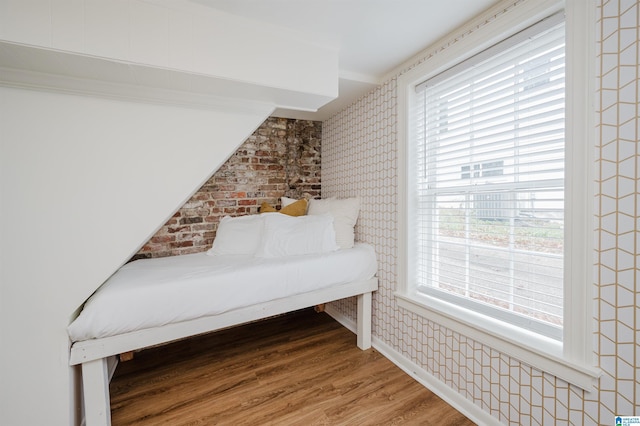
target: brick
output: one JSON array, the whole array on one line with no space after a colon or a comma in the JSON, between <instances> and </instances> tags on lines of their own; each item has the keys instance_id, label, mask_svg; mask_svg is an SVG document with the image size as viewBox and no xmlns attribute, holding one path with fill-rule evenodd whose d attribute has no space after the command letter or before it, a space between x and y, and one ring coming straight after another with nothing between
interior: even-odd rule
<instances>
[{"instance_id":1,"label":"brick","mask_svg":"<svg viewBox=\"0 0 640 426\"><path fill-rule=\"evenodd\" d=\"M167 235L155 234L150 240L151 243L161 244L170 242L175 241L175 236L173 235Z\"/></svg>"},{"instance_id":2,"label":"brick","mask_svg":"<svg viewBox=\"0 0 640 426\"><path fill-rule=\"evenodd\" d=\"M204 232L212 230L212 225L211 225L207 223L203 223L201 224L196 224L191 226L191 229L194 231L202 231Z\"/></svg>"},{"instance_id":3,"label":"brick","mask_svg":"<svg viewBox=\"0 0 640 426\"><path fill-rule=\"evenodd\" d=\"M225 192L231 192L236 190L236 185L218 185L218 190L216 191Z\"/></svg>"},{"instance_id":4,"label":"brick","mask_svg":"<svg viewBox=\"0 0 640 426\"><path fill-rule=\"evenodd\" d=\"M180 220L180 225L196 223L201 223L203 222L203 218L201 217L185 217Z\"/></svg>"},{"instance_id":5,"label":"brick","mask_svg":"<svg viewBox=\"0 0 640 426\"><path fill-rule=\"evenodd\" d=\"M280 197L287 195L293 198L300 198L305 192L319 197L321 189L321 141L322 131L320 122L272 117L266 120L186 203L163 226L132 259L164 257L206 251L212 244L219 220L225 215L236 216L248 214L257 214L260 203L265 200L276 206L280 206Z\"/></svg>"},{"instance_id":6,"label":"brick","mask_svg":"<svg viewBox=\"0 0 640 426\"><path fill-rule=\"evenodd\" d=\"M281 160L272 156L268 157L259 159L259 163L262 164L278 164Z\"/></svg>"},{"instance_id":7,"label":"brick","mask_svg":"<svg viewBox=\"0 0 640 426\"><path fill-rule=\"evenodd\" d=\"M171 233L176 233L188 231L191 228L188 226L181 226L179 227L170 227L166 229L166 232Z\"/></svg>"},{"instance_id":8,"label":"brick","mask_svg":"<svg viewBox=\"0 0 640 426\"><path fill-rule=\"evenodd\" d=\"M180 242L175 242L169 243L169 247L173 248L192 247L193 245L193 241L178 241Z\"/></svg>"},{"instance_id":9,"label":"brick","mask_svg":"<svg viewBox=\"0 0 640 426\"><path fill-rule=\"evenodd\" d=\"M220 200L216 201L216 206L221 207L227 207L234 206L237 204L236 200L232 200L224 199L225 200Z\"/></svg>"}]
</instances>

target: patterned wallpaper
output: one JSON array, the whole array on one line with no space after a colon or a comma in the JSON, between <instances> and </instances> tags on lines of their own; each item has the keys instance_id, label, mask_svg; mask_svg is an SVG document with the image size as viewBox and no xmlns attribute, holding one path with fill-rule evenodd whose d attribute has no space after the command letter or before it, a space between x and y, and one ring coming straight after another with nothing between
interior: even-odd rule
<instances>
[{"instance_id":1,"label":"patterned wallpaper","mask_svg":"<svg viewBox=\"0 0 640 426\"><path fill-rule=\"evenodd\" d=\"M322 191L324 196L362 196L363 207L356 230L358 239L373 244L378 252L380 288L373 298L373 332L375 337L505 425L613 425L616 415L640 415L640 288L637 284L640 240L640 199L638 195L640 158L639 135L640 69L638 65L640 48L640 0L587 0L597 2L596 19L596 138L596 238L594 298L594 320L595 358L603 372L595 391L588 393L557 378L528 366L493 349L398 307L393 294L397 284L397 213L402 207L397 205L397 144L396 103L398 74L340 113L323 123ZM331 308L352 319L356 318L354 301L350 299L333 303ZM516 7L520 2L513 1L509 7Z\"/></svg>"}]
</instances>

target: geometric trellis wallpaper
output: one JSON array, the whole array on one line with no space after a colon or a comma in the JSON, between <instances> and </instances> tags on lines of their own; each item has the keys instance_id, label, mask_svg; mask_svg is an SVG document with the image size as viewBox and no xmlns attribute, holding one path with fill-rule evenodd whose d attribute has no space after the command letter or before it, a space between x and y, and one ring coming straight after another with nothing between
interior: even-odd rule
<instances>
[{"instance_id":1,"label":"geometric trellis wallpaper","mask_svg":"<svg viewBox=\"0 0 640 426\"><path fill-rule=\"evenodd\" d=\"M358 239L374 245L378 253L380 290L373 296L373 333L375 337L505 425L601 425L614 424L615 415L640 416L640 297L639 274L640 254L640 141L640 0L596 0L596 56L595 165L595 264L584 267L595 267L594 300L594 358L603 372L595 391L588 393L553 376L534 369L473 340L399 308L394 297L397 280L397 215L400 208L397 201L397 79L406 69L393 76L363 98L323 123L322 158L322 196L362 197L362 209L356 231ZM335 301L331 308L352 319L356 318L354 300ZM508 7L517 7L521 2L513 1ZM448 47L440 45L434 52ZM427 59L422 57L413 66ZM481 25L490 25L490 19Z\"/></svg>"}]
</instances>

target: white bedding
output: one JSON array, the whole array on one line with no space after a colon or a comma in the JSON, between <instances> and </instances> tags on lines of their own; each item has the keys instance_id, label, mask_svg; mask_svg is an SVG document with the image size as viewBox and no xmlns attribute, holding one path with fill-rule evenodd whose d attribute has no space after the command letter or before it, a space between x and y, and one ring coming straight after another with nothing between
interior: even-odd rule
<instances>
[{"instance_id":1,"label":"white bedding","mask_svg":"<svg viewBox=\"0 0 640 426\"><path fill-rule=\"evenodd\" d=\"M282 298L323 288L372 278L377 272L376 254L371 246L359 243L352 248L321 254L268 258L240 255L210 256L204 253L135 261L123 266L89 298L79 316L68 328L68 334L73 342L116 335L124 333L218 314L259 303Z\"/></svg>"}]
</instances>

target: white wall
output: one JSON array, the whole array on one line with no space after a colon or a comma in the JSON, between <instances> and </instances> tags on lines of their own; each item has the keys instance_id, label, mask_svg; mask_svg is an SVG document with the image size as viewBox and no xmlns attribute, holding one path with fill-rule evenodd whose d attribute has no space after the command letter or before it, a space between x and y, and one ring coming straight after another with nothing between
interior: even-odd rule
<instances>
[{"instance_id":1,"label":"white wall","mask_svg":"<svg viewBox=\"0 0 640 426\"><path fill-rule=\"evenodd\" d=\"M291 31L228 15L187 0L0 0L0 425L75 425L79 417L75 370L68 367L68 339L65 330L74 312L92 292L142 245L277 107L314 110L337 96L338 50Z\"/></svg>"},{"instance_id":2,"label":"white wall","mask_svg":"<svg viewBox=\"0 0 640 426\"><path fill-rule=\"evenodd\" d=\"M497 22L496 16L539 0L516 2L506 0L495 5L495 16L479 16L476 28L457 29L448 39L452 42L434 45L398 70L378 88L323 124L322 155L322 192L324 196L361 196L363 201L355 237L375 245L378 256L380 289L373 295L373 345L462 409L473 414L479 410L505 425L577 425L592 426L614 424L616 416L640 415L640 298L639 262L640 188L637 184L640 173L640 160L637 106L640 102L637 52L640 42L636 29L640 26L640 1L600 0L588 2L594 7L596 36L593 42L597 64L584 64L596 68L594 79L596 104L594 109L595 127L583 122L585 135L591 133L596 139L594 170L596 176L594 277L593 290L594 322L586 325L593 328L594 350L597 365L603 372L594 390L587 392L547 372L543 372L476 340L476 336L457 333L431 319L412 314L398 306L396 292L398 285L398 217L404 213L398 202L398 175L402 170L398 160L398 125L397 121L398 77L425 60L455 46L467 34ZM349 318L356 318L355 301L349 300L332 304L330 308ZM584 0L566 1L574 12Z\"/></svg>"},{"instance_id":3,"label":"white wall","mask_svg":"<svg viewBox=\"0 0 640 426\"><path fill-rule=\"evenodd\" d=\"M68 366L68 338L65 330L73 313L90 294L141 246L268 116L272 107L255 108L254 112L189 108L129 102L0 87L0 348L0 425L66 425L75 423L79 407L73 403L74 388L72 371Z\"/></svg>"},{"instance_id":4,"label":"white wall","mask_svg":"<svg viewBox=\"0 0 640 426\"><path fill-rule=\"evenodd\" d=\"M4 54L0 48L0 68L21 66L29 70L68 74L76 77L110 79L123 82L133 79L140 85L159 85L172 89L272 102L279 106L297 109L314 110L338 96L338 49L322 40L315 40L305 34L229 14L186 0L0 0L0 41L46 50L43 61L35 57L30 51ZM68 54L115 61L116 65L90 62L77 65ZM116 63L126 63L129 67L118 67ZM52 52L66 53L56 57ZM114 74L105 77L105 71Z\"/></svg>"}]
</instances>

